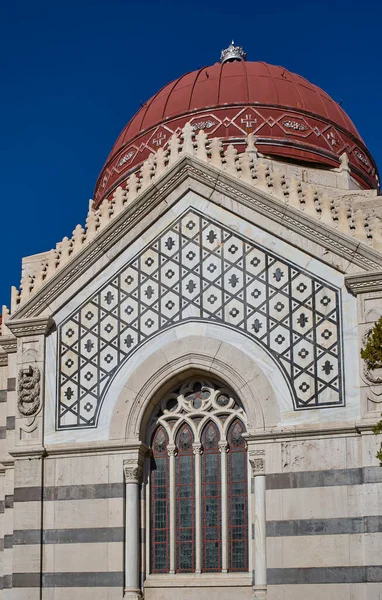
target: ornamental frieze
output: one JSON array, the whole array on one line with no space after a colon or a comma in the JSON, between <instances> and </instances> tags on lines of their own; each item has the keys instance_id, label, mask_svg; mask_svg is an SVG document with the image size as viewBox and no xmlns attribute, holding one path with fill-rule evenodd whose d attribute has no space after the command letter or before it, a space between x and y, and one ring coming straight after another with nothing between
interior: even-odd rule
<instances>
[{"instance_id":1,"label":"ornamental frieze","mask_svg":"<svg viewBox=\"0 0 382 600\"><path fill-rule=\"evenodd\" d=\"M98 206L102 199L111 195L116 186L123 182L124 176L139 168L140 164L160 148L166 149L172 134L180 135L185 124L190 121L195 132L204 129L209 136L221 138L224 146L233 142L238 152L245 151L245 137L252 132L256 137L256 145L260 152L267 154L280 154L280 148L285 147L281 154L298 159L310 155L311 160L333 167L339 166L339 157L346 150L353 176L364 186L375 188L377 184L375 166L366 149L361 149L350 134L322 118L300 111L260 105L253 106L233 106L216 107L211 112L202 111L167 119L165 125L158 125L139 133L125 145L122 149L104 168L99 178L94 197L95 205Z\"/></svg>"}]
</instances>

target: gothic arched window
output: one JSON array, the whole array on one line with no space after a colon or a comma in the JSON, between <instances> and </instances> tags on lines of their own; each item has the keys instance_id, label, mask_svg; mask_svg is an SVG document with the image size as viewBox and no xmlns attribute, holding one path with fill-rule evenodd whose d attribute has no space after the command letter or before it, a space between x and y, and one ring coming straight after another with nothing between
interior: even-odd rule
<instances>
[{"instance_id":1,"label":"gothic arched window","mask_svg":"<svg viewBox=\"0 0 382 600\"><path fill-rule=\"evenodd\" d=\"M248 571L248 507L247 456L246 445L243 435L245 431L245 413L233 393L220 383L195 377L174 389L163 398L153 418L151 426L152 462L150 481L150 573L215 573L233 571Z\"/></svg>"}]
</instances>

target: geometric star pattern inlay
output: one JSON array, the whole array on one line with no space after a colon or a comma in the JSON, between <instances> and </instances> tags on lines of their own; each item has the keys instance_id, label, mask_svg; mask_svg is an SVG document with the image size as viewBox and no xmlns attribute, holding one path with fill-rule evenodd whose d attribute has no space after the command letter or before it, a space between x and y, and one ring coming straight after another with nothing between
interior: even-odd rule
<instances>
[{"instance_id":1,"label":"geometric star pattern inlay","mask_svg":"<svg viewBox=\"0 0 382 600\"><path fill-rule=\"evenodd\" d=\"M188 320L201 320L220 323L241 331L262 346L279 365L291 389L295 410L340 406L344 404L341 361L341 345L340 290L322 281L318 278L224 226L192 210L188 210L133 259L59 326L59 380L57 418L57 429L96 427L104 395L115 373L136 349L158 332Z\"/></svg>"}]
</instances>

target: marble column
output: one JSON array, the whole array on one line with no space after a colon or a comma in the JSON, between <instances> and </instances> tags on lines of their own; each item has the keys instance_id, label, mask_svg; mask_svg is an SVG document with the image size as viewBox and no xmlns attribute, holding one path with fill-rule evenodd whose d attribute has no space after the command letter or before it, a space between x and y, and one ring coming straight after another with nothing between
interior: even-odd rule
<instances>
[{"instance_id":1,"label":"marble column","mask_svg":"<svg viewBox=\"0 0 382 600\"><path fill-rule=\"evenodd\" d=\"M125 487L126 489L125 496L125 528L126 532L125 539L125 583L124 598L131 600L141 600L140 581L139 575L140 559L140 487L143 471L141 464L134 460L124 460Z\"/></svg>"},{"instance_id":2,"label":"marble column","mask_svg":"<svg viewBox=\"0 0 382 600\"><path fill-rule=\"evenodd\" d=\"M169 459L170 483L170 521L169 525L170 541L170 574L175 574L175 567L176 557L175 553L176 547L176 518L175 489L176 468L175 461L177 450L175 444L169 444L167 448Z\"/></svg>"},{"instance_id":3,"label":"marble column","mask_svg":"<svg viewBox=\"0 0 382 600\"><path fill-rule=\"evenodd\" d=\"M222 517L221 521L222 531L222 573L228 573L228 493L227 470L227 454L229 449L227 440L222 440L218 442L219 451L221 454L221 479L222 487L221 510Z\"/></svg>"},{"instance_id":4,"label":"marble column","mask_svg":"<svg viewBox=\"0 0 382 600\"><path fill-rule=\"evenodd\" d=\"M202 445L199 441L193 444L193 452L195 456L195 571L197 574L201 574L202 562L202 556L201 552L202 546L202 510L201 487L201 465Z\"/></svg>"},{"instance_id":5,"label":"marble column","mask_svg":"<svg viewBox=\"0 0 382 600\"><path fill-rule=\"evenodd\" d=\"M255 571L254 586L254 597L259 600L265 600L267 596L267 568L266 545L266 504L265 467L265 461L264 450L252 450L249 454L249 459L252 470L252 474L254 481L254 567Z\"/></svg>"}]
</instances>

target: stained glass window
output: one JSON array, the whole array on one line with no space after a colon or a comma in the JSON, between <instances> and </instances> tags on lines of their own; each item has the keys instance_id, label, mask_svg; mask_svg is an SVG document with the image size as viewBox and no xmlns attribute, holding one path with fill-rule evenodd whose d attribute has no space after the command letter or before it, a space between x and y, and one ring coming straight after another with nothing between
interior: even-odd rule
<instances>
[{"instance_id":1,"label":"stained glass window","mask_svg":"<svg viewBox=\"0 0 382 600\"><path fill-rule=\"evenodd\" d=\"M192 445L193 441L193 435L189 426L185 424L180 429L177 436L177 440L178 454L176 458L176 572L191 572L195 570L195 479L194 458Z\"/></svg>"},{"instance_id":2,"label":"stained glass window","mask_svg":"<svg viewBox=\"0 0 382 600\"><path fill-rule=\"evenodd\" d=\"M195 378L185 382L163 397L154 414L151 425L153 454L151 479L150 538L151 573L168 573L171 569L178 573L194 573L198 564L203 573L218 573L222 571L248 571L248 508L247 485L247 453L243 434L245 430L245 414L239 400L224 386L209 380ZM226 501L229 513L223 517L222 508ZM221 476L226 470L228 478L223 483ZM202 519L196 524L197 507ZM228 496L223 504L223 489ZM200 547L196 548L196 541L200 536ZM227 446L228 452L220 452L222 442L223 451ZM194 451L201 455L196 461ZM174 513L170 515L170 507L174 508ZM172 472L175 478L170 481Z\"/></svg>"},{"instance_id":3,"label":"stained glass window","mask_svg":"<svg viewBox=\"0 0 382 600\"><path fill-rule=\"evenodd\" d=\"M219 437L219 432L217 426L210 421L205 428L202 437L202 442L204 450L201 461L202 528L202 571L217 572L221 570L221 473L220 454L218 445Z\"/></svg>"},{"instance_id":4,"label":"stained glass window","mask_svg":"<svg viewBox=\"0 0 382 600\"><path fill-rule=\"evenodd\" d=\"M152 534L151 543L151 556L152 572L157 573L163 573L168 572L169 568L169 476L167 446L168 438L164 429L161 425L155 432L152 446L153 450L153 454L151 476L151 530Z\"/></svg>"},{"instance_id":5,"label":"stained glass window","mask_svg":"<svg viewBox=\"0 0 382 600\"><path fill-rule=\"evenodd\" d=\"M228 509L229 571L244 571L248 569L248 519L247 464L247 456L245 442L242 436L245 430L241 421L237 419L231 424L228 433L229 452L228 457Z\"/></svg>"}]
</instances>

